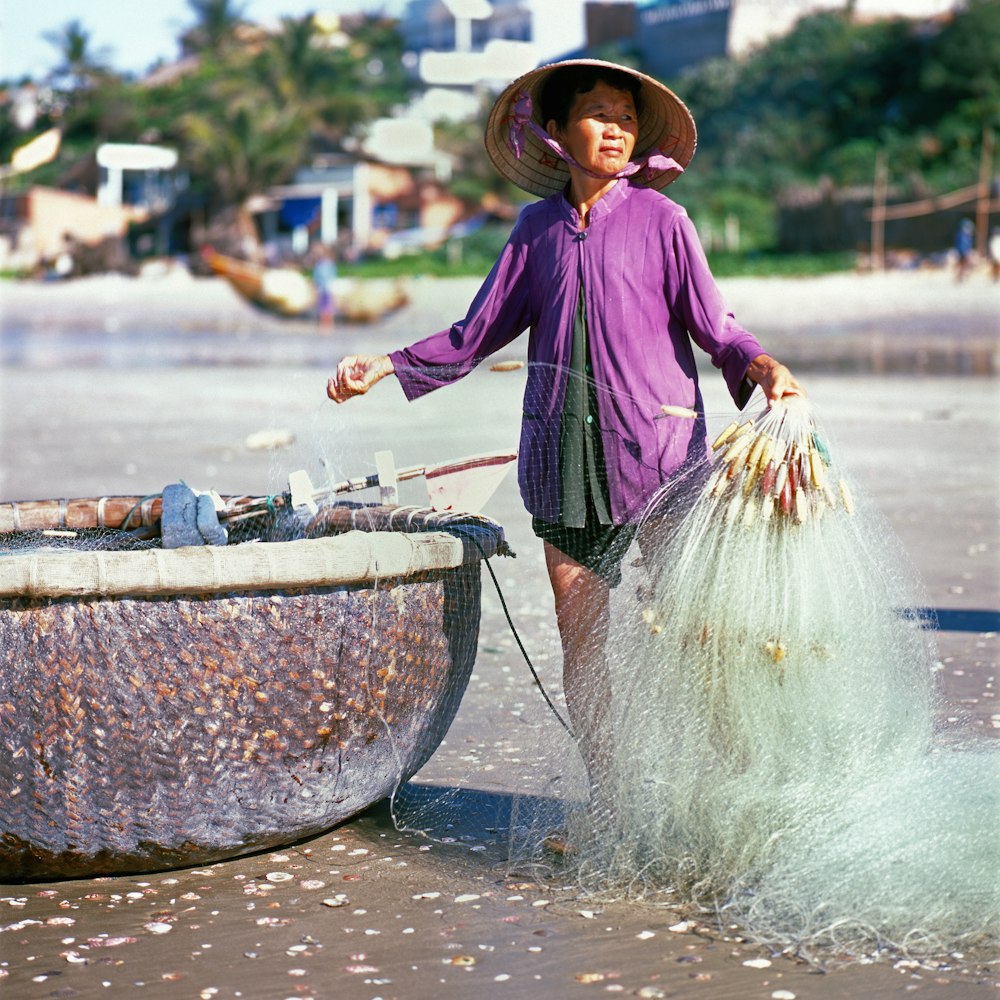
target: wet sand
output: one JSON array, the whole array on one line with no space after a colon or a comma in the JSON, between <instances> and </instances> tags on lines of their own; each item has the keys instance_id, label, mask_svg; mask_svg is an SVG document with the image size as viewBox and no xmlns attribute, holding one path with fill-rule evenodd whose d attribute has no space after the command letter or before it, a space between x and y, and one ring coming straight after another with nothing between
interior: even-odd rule
<instances>
[{"instance_id":1,"label":"wet sand","mask_svg":"<svg viewBox=\"0 0 1000 1000\"><path fill-rule=\"evenodd\" d=\"M574 997L600 994L710 998L983 997L996 995L996 980L955 955L935 965L883 962L828 971L748 945L708 914L588 901L560 881L558 867L510 870L495 831L506 824L512 796L534 773L530 747L540 731L561 739L520 657L487 576L478 666L447 741L418 778L422 784L460 788L448 804L456 826L440 840L396 832L386 804L322 836L281 850L197 869L130 877L0 887L0 995L22 998L138 994L157 997ZM257 494L283 489L289 471L304 467L316 482L371 471L373 451L391 447L400 466L515 445L523 373L481 373L411 406L391 381L344 408L322 398L326 372L341 353L388 350L458 317L476 282L414 283L414 304L373 327L342 327L323 337L309 323L270 320L244 305L221 283L172 275L156 280L96 279L59 286L2 286L4 368L0 384L1 492L5 499L157 492L168 482ZM929 605L953 613L939 637L941 682L956 710L985 732L1000 732L995 694L1000 598L997 457L1000 423L996 380L978 374L981 359L939 374L897 375L856 359L874 324L899 358L935 347L951 358L996 358L997 292L981 278L957 290L948 276L906 274L795 282L731 281L725 287L737 313L779 355L812 350L808 388L845 462L900 535L926 584ZM485 512L503 522L518 559L493 561L514 621L551 694L559 701L557 641L541 555L510 476ZM717 377L704 382L708 412L721 421L733 414ZM250 448L249 436L262 431L290 443L273 450ZM578 765L567 759L567 782Z\"/></svg>"}]
</instances>

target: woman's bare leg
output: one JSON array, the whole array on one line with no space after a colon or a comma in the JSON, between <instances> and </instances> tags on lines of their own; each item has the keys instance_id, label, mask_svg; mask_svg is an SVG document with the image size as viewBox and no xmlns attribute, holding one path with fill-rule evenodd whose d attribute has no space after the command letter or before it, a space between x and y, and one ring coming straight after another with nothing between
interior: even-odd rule
<instances>
[{"instance_id":1,"label":"woman's bare leg","mask_svg":"<svg viewBox=\"0 0 1000 1000\"><path fill-rule=\"evenodd\" d=\"M553 593L563 655L563 683L571 723L589 775L592 792L596 793L609 756L608 710L610 702L610 688L605 651L609 625L610 592L608 584L599 576L547 542L544 543L546 562Z\"/></svg>"}]
</instances>

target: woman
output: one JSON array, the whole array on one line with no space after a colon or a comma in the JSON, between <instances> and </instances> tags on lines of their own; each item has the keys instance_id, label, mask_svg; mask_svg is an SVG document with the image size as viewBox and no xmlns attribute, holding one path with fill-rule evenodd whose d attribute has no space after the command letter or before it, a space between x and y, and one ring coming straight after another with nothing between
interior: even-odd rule
<instances>
[{"instance_id":1,"label":"woman","mask_svg":"<svg viewBox=\"0 0 1000 1000\"><path fill-rule=\"evenodd\" d=\"M543 540L564 656L564 686L571 718L593 779L601 759L603 705L603 642L607 629L610 590L620 579L619 565L648 499L686 464L706 452L705 427L692 341L721 369L734 399L741 407L757 383L770 401L802 391L788 369L771 358L725 308L689 218L681 207L658 192L687 167L696 145L694 121L681 101L657 81L631 69L593 60L571 60L536 69L512 83L496 101L486 130L486 149L498 171L525 190L546 197L524 209L508 241L463 322L391 355L345 357L328 383L327 394L338 403L364 392L393 372L410 400L455 380L529 329L529 370L519 454L519 483L536 534ZM658 419L660 402L689 407L701 414L696 421Z\"/></svg>"}]
</instances>

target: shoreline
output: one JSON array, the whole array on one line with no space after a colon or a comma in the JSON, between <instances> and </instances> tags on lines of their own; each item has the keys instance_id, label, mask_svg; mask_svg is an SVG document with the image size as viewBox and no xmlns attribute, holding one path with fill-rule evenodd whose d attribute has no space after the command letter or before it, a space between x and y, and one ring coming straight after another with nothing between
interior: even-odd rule
<instances>
[{"instance_id":1,"label":"shoreline","mask_svg":"<svg viewBox=\"0 0 1000 1000\"><path fill-rule=\"evenodd\" d=\"M179 265L162 273L134 278L111 274L54 282L0 281L0 322L7 364L25 364L24 346L31 339L74 336L107 337L127 349L129 336L146 338L136 360L155 351L157 339L186 339L196 345L185 352L169 352L158 363L210 363L227 338L236 338L243 349L227 347L218 360L237 363L311 362L319 352L335 353L341 344L353 352L359 343L384 351L444 328L461 318L479 287L480 279L416 277L406 281L409 303L369 324L340 322L326 335L312 317L288 318L269 314L244 301L222 277L195 278ZM729 278L718 282L738 323L756 334L769 352L799 371L819 372L1000 375L1000 287L982 273L957 284L949 271L889 271L878 273L840 273L804 278ZM511 345L511 352L523 353L523 338Z\"/></svg>"}]
</instances>

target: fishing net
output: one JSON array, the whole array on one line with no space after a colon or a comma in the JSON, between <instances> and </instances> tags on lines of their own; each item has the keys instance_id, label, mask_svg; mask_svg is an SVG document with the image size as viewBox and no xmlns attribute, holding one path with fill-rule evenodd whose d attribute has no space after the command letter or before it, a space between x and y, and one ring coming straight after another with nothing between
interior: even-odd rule
<instances>
[{"instance_id":1,"label":"fishing net","mask_svg":"<svg viewBox=\"0 0 1000 1000\"><path fill-rule=\"evenodd\" d=\"M999 927L1000 847L996 839L998 752L941 725L933 679L934 651L918 617L915 582L884 521L863 497L856 503L802 399L792 399L745 416L720 435L706 475L697 469L652 503L645 526L649 587L637 620L620 621L606 654L612 695L606 759L595 777L591 804L570 827L581 883L603 892L614 887L654 898L665 891L708 904L774 946L858 956L885 948L925 954L983 946ZM678 525L663 530L656 514L661 505L684 512Z\"/></svg>"},{"instance_id":2,"label":"fishing net","mask_svg":"<svg viewBox=\"0 0 1000 1000\"><path fill-rule=\"evenodd\" d=\"M537 705L534 723L523 705L498 704L493 743L515 742L519 790L506 813L479 818L507 838L510 870L533 870L596 899L627 899L710 912L759 941L823 961L889 953L928 956L959 952L995 960L1000 914L999 751L966 727L948 724L935 684L933 635L915 609L924 606L919 582L884 518L850 477L812 406L799 396L767 408L759 393L708 448L698 400L672 401L624 396L590 385L592 413L640 408L658 424L662 453L681 456L682 469L642 510L607 609L576 621L576 690L566 692L573 740ZM450 839L469 822L470 796L427 795L412 785L395 796L399 825ZM528 423L558 418L557 371L527 371L523 409ZM462 786L489 787L486 738L468 756ZM547 646L546 682L566 716L553 649ZM637 455L638 475L645 475L658 456Z\"/></svg>"}]
</instances>

